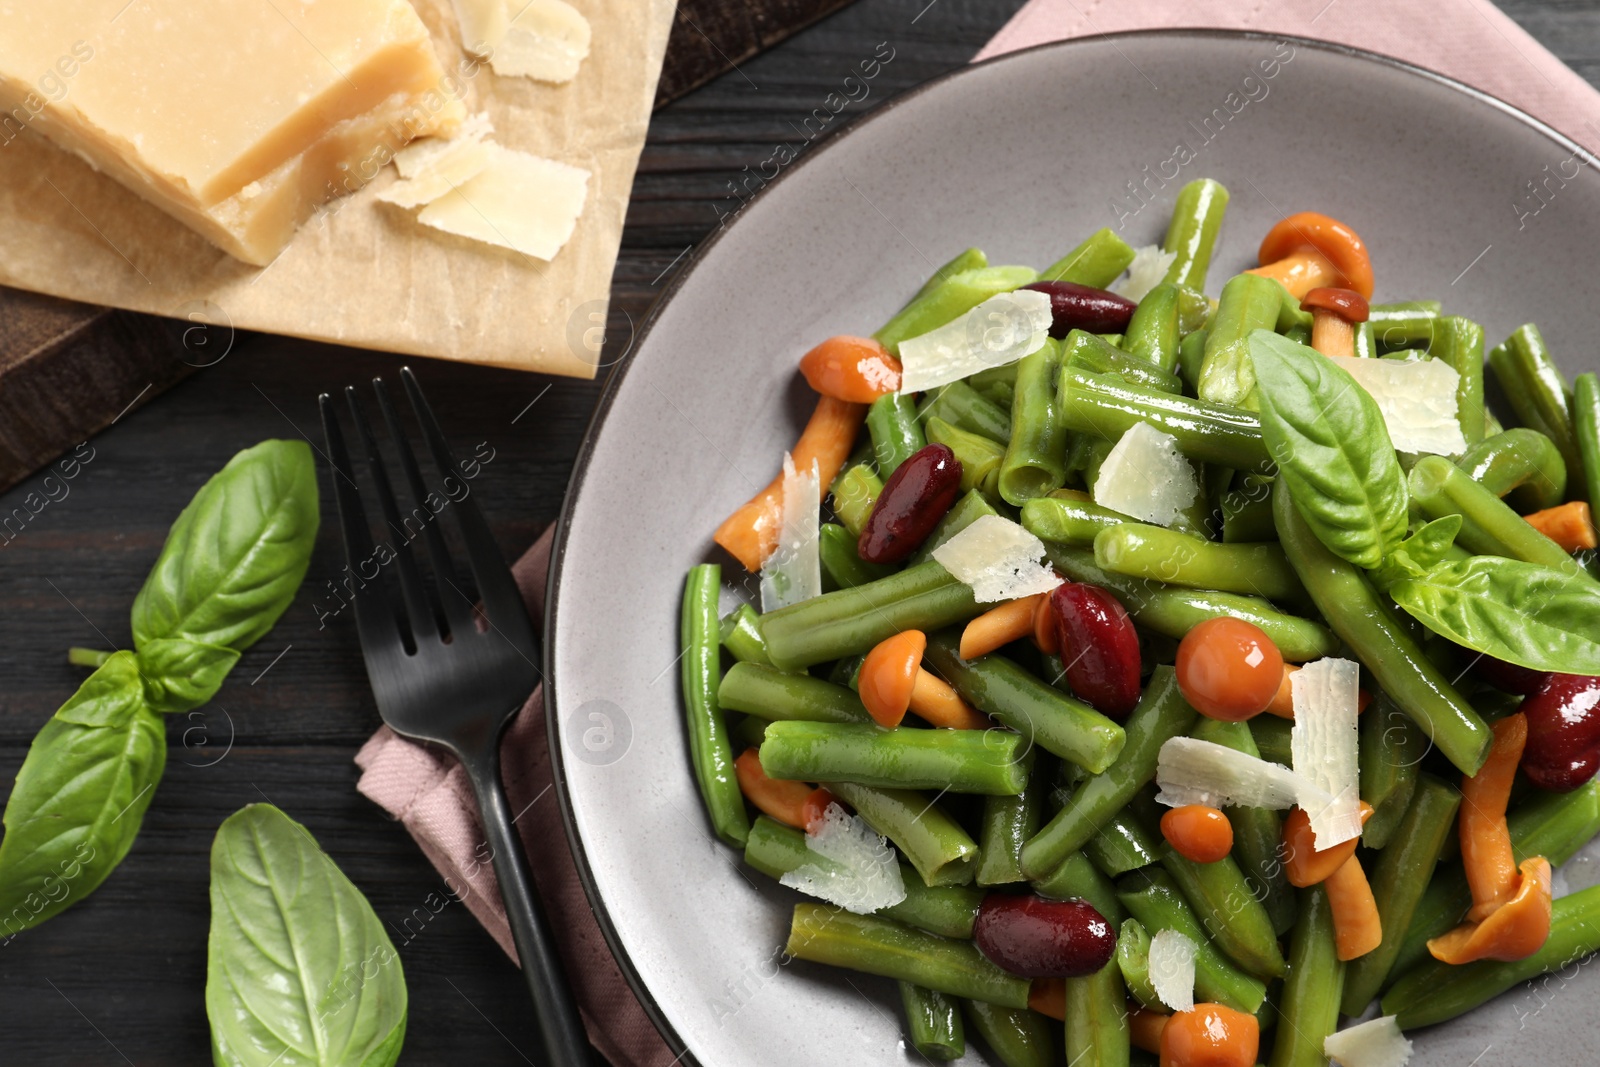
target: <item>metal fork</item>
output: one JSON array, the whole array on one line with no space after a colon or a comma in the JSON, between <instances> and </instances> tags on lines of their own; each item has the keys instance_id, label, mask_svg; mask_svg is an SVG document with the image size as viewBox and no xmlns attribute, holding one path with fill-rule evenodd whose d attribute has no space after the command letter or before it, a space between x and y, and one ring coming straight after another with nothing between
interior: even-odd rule
<instances>
[{"instance_id":1,"label":"metal fork","mask_svg":"<svg viewBox=\"0 0 1600 1067\"><path fill-rule=\"evenodd\" d=\"M538 681L539 646L520 593L470 492L456 497L466 480L410 368L402 368L400 376L443 482L432 489L435 499L449 500L435 512L424 504L430 493L383 380L373 379L378 403L417 508L402 518L376 439L353 386L344 390L390 537L391 560L378 557L332 396L319 397L349 569L357 578L353 607L367 671L383 721L400 735L441 746L462 762L472 785L525 980L532 996L546 1066L577 1067L592 1062L540 900L533 891L525 852L515 829L500 777L499 743L504 728L529 697ZM457 573L439 526L446 512L454 513L482 610L455 583ZM405 520L421 527L439 594L432 602L408 543L417 537ZM397 604L381 575L364 580L372 564L393 568L402 596Z\"/></svg>"}]
</instances>

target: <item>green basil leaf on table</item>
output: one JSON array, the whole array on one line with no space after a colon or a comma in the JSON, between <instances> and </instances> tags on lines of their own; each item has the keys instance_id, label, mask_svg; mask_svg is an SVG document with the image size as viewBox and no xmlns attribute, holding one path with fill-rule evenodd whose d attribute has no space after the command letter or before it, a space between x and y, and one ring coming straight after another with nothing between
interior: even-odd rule
<instances>
[{"instance_id":1,"label":"green basil leaf on table","mask_svg":"<svg viewBox=\"0 0 1600 1067\"><path fill-rule=\"evenodd\" d=\"M161 553L133 607L132 625L135 643L141 652L150 641L172 637L242 651L263 636L287 607L306 572L319 521L314 465L309 447L302 441L269 440L239 453L199 491L174 524Z\"/></svg>"},{"instance_id":2,"label":"green basil leaf on table","mask_svg":"<svg viewBox=\"0 0 1600 1067\"><path fill-rule=\"evenodd\" d=\"M241 655L233 649L177 638L147 640L138 652L138 662L144 681L146 701L154 711L171 714L183 713L210 702Z\"/></svg>"},{"instance_id":3,"label":"green basil leaf on table","mask_svg":"<svg viewBox=\"0 0 1600 1067\"><path fill-rule=\"evenodd\" d=\"M1469 560L1435 566L1422 577L1400 581L1389 592L1399 605L1437 633L1467 648L1535 670L1582 674L1600 674L1600 585L1581 575L1502 557L1478 556Z\"/></svg>"},{"instance_id":4,"label":"green basil leaf on table","mask_svg":"<svg viewBox=\"0 0 1600 1067\"><path fill-rule=\"evenodd\" d=\"M1461 528L1464 518L1460 515L1449 515L1425 523L1399 544L1369 577L1379 591L1386 591L1398 582L1410 578L1422 577L1429 570L1443 561Z\"/></svg>"},{"instance_id":5,"label":"green basil leaf on table","mask_svg":"<svg viewBox=\"0 0 1600 1067\"><path fill-rule=\"evenodd\" d=\"M148 708L133 653L118 652L93 673L34 738L4 812L5 837L0 842L0 933L8 935L35 926L89 895L123 859L133 842L165 766L165 720Z\"/></svg>"},{"instance_id":6,"label":"green basil leaf on table","mask_svg":"<svg viewBox=\"0 0 1600 1067\"><path fill-rule=\"evenodd\" d=\"M1250 336L1250 353L1258 384L1262 432L1269 451L1307 524L1333 553L1358 566L1375 569L1404 538L1408 523L1408 500L1405 480L1381 413L1372 397L1332 360L1307 347L1262 329Z\"/></svg>"},{"instance_id":7,"label":"green basil leaf on table","mask_svg":"<svg viewBox=\"0 0 1600 1067\"><path fill-rule=\"evenodd\" d=\"M271 804L253 804L228 817L218 830L211 853L211 910L206 997L215 1064L231 1067L390 1067L399 1056L406 1026L408 998L400 958L370 904L303 827Z\"/></svg>"}]
</instances>

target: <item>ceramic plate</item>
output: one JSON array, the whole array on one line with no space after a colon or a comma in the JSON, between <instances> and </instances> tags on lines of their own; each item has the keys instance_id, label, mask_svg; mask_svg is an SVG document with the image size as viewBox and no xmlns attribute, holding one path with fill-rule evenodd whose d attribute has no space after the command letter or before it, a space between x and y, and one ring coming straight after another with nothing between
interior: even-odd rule
<instances>
[{"instance_id":1,"label":"ceramic plate","mask_svg":"<svg viewBox=\"0 0 1600 1067\"><path fill-rule=\"evenodd\" d=\"M1200 175L1221 179L1233 194L1210 288L1253 262L1258 240L1285 213L1312 208L1351 222L1373 249L1379 300L1432 297L1483 323L1494 343L1525 321L1537 321L1569 374L1596 368L1594 279L1600 278L1600 180L1573 144L1508 106L1422 70L1316 43L1228 33L1179 31L1102 37L1037 48L958 71L882 107L791 167L704 247L658 307L626 364L611 380L573 477L553 570L547 697L568 826L593 905L619 958L674 1049L704 1067L873 1067L921 1058L904 1046L893 983L798 962L779 965L793 894L752 871L710 837L691 776L678 696L677 635L682 576L691 564L721 557L728 575L740 572L709 540L720 520L771 478L814 401L795 369L797 358L822 337L875 330L948 256L975 244L995 263L1048 264L1097 227L1112 226L1136 246L1160 241L1178 186ZM1519 989L1454 1023L1417 1035L1416 1066L1586 1061L1600 978L1577 966L1539 987ZM1596 879L1581 860L1567 871L1573 889Z\"/></svg>"}]
</instances>

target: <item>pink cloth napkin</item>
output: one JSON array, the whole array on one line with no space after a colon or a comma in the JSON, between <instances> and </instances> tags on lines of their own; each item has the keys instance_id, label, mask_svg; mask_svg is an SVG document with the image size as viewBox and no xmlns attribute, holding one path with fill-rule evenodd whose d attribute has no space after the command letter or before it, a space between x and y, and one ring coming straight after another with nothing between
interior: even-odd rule
<instances>
[{"instance_id":1,"label":"pink cloth napkin","mask_svg":"<svg viewBox=\"0 0 1600 1067\"><path fill-rule=\"evenodd\" d=\"M1031 0L976 57L982 59L1051 40L1136 29L1200 26L1242 29L1324 39L1385 54L1446 74L1507 100L1593 149L1600 149L1600 94L1485 0L1330 0ZM541 896L548 909L590 1040L617 1067L669 1067L677 1061L632 994L605 943L582 890L555 806L541 693L537 690L504 737L502 766L512 811L536 816L518 818ZM479 860L482 838L470 789L461 768L443 755L400 738L384 727L358 752L359 790L403 823L449 886L514 960L515 953L492 868ZM541 619L551 534L548 530L513 569L534 619Z\"/></svg>"}]
</instances>

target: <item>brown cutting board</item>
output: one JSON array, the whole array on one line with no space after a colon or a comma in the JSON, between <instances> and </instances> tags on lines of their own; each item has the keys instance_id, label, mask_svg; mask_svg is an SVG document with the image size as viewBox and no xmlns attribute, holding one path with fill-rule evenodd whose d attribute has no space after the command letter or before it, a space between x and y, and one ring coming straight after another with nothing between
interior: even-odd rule
<instances>
[{"instance_id":1,"label":"brown cutting board","mask_svg":"<svg viewBox=\"0 0 1600 1067\"><path fill-rule=\"evenodd\" d=\"M230 340L202 323L170 320L79 304L0 287L0 490L7 489L217 356ZM680 97L822 17L847 5L852 0L680 0L655 103L658 107Z\"/></svg>"}]
</instances>

